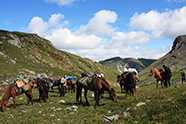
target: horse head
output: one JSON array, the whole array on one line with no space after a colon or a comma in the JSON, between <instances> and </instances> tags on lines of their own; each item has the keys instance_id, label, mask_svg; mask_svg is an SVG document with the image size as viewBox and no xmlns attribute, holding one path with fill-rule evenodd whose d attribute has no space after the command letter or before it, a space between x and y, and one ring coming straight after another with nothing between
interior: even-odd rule
<instances>
[{"instance_id":1,"label":"horse head","mask_svg":"<svg viewBox=\"0 0 186 124\"><path fill-rule=\"evenodd\" d=\"M119 75L118 74L116 82L119 83L121 81L122 77L123 76Z\"/></svg>"},{"instance_id":2,"label":"horse head","mask_svg":"<svg viewBox=\"0 0 186 124\"><path fill-rule=\"evenodd\" d=\"M134 73L134 78L137 83L138 81L139 83L140 79L139 75L135 75Z\"/></svg>"},{"instance_id":3,"label":"horse head","mask_svg":"<svg viewBox=\"0 0 186 124\"><path fill-rule=\"evenodd\" d=\"M36 88L38 86L37 79L32 79L34 80L30 80L29 83L33 88Z\"/></svg>"},{"instance_id":4,"label":"horse head","mask_svg":"<svg viewBox=\"0 0 186 124\"><path fill-rule=\"evenodd\" d=\"M102 88L103 86L105 90L106 89L109 91L110 97L113 101L117 102L117 96L115 91L112 87L111 89L111 86L107 80L104 78L102 77L100 78L102 83Z\"/></svg>"},{"instance_id":5,"label":"horse head","mask_svg":"<svg viewBox=\"0 0 186 124\"><path fill-rule=\"evenodd\" d=\"M154 74L154 68L151 68L149 75L149 76L153 76Z\"/></svg>"},{"instance_id":6,"label":"horse head","mask_svg":"<svg viewBox=\"0 0 186 124\"><path fill-rule=\"evenodd\" d=\"M111 99L115 102L117 102L117 96L115 91L112 87L109 92L110 94Z\"/></svg>"}]
</instances>

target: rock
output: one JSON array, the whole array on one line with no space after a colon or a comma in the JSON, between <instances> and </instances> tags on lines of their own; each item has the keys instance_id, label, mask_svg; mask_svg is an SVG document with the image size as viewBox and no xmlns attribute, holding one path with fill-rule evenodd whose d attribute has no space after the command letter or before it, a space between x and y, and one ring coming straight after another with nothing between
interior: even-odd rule
<instances>
[{"instance_id":1,"label":"rock","mask_svg":"<svg viewBox=\"0 0 186 124\"><path fill-rule=\"evenodd\" d=\"M40 114L43 112L41 111L37 112Z\"/></svg>"},{"instance_id":2,"label":"rock","mask_svg":"<svg viewBox=\"0 0 186 124\"><path fill-rule=\"evenodd\" d=\"M8 56L6 55L2 52L0 52L0 55L6 58Z\"/></svg>"},{"instance_id":3,"label":"rock","mask_svg":"<svg viewBox=\"0 0 186 124\"><path fill-rule=\"evenodd\" d=\"M79 107L74 105L70 107L66 107L65 110L71 111L72 113L72 111L76 112L78 108Z\"/></svg>"},{"instance_id":4,"label":"rock","mask_svg":"<svg viewBox=\"0 0 186 124\"><path fill-rule=\"evenodd\" d=\"M108 113L110 114L111 112L109 109Z\"/></svg>"},{"instance_id":5,"label":"rock","mask_svg":"<svg viewBox=\"0 0 186 124\"><path fill-rule=\"evenodd\" d=\"M10 61L12 64L16 64L16 61L12 59L10 59Z\"/></svg>"},{"instance_id":6,"label":"rock","mask_svg":"<svg viewBox=\"0 0 186 124\"><path fill-rule=\"evenodd\" d=\"M113 123L111 122L115 121L119 119L119 114L115 114L111 116L108 116L104 115L103 117L103 121L109 123Z\"/></svg>"},{"instance_id":7,"label":"rock","mask_svg":"<svg viewBox=\"0 0 186 124\"><path fill-rule=\"evenodd\" d=\"M123 112L124 119L125 118L126 118L130 116L130 113L128 112Z\"/></svg>"},{"instance_id":8,"label":"rock","mask_svg":"<svg viewBox=\"0 0 186 124\"><path fill-rule=\"evenodd\" d=\"M57 103L64 103L62 104L66 103L66 101L62 99L63 100L61 100Z\"/></svg>"},{"instance_id":9,"label":"rock","mask_svg":"<svg viewBox=\"0 0 186 124\"><path fill-rule=\"evenodd\" d=\"M54 117L56 115L52 114L51 113L50 117Z\"/></svg>"},{"instance_id":10,"label":"rock","mask_svg":"<svg viewBox=\"0 0 186 124\"><path fill-rule=\"evenodd\" d=\"M94 98L94 93L92 93L91 96L92 97Z\"/></svg>"},{"instance_id":11,"label":"rock","mask_svg":"<svg viewBox=\"0 0 186 124\"><path fill-rule=\"evenodd\" d=\"M26 110L21 110L21 112L26 113Z\"/></svg>"},{"instance_id":12,"label":"rock","mask_svg":"<svg viewBox=\"0 0 186 124\"><path fill-rule=\"evenodd\" d=\"M19 100L23 100L23 97L20 97Z\"/></svg>"},{"instance_id":13,"label":"rock","mask_svg":"<svg viewBox=\"0 0 186 124\"><path fill-rule=\"evenodd\" d=\"M128 111L130 110L130 107L129 107L125 110Z\"/></svg>"},{"instance_id":14,"label":"rock","mask_svg":"<svg viewBox=\"0 0 186 124\"><path fill-rule=\"evenodd\" d=\"M147 104L143 102L139 102L136 106L138 107L146 105Z\"/></svg>"},{"instance_id":15,"label":"rock","mask_svg":"<svg viewBox=\"0 0 186 124\"><path fill-rule=\"evenodd\" d=\"M151 102L151 100L147 99L146 102Z\"/></svg>"},{"instance_id":16,"label":"rock","mask_svg":"<svg viewBox=\"0 0 186 124\"><path fill-rule=\"evenodd\" d=\"M72 108L77 109L78 109L78 106L74 105L73 104Z\"/></svg>"},{"instance_id":17,"label":"rock","mask_svg":"<svg viewBox=\"0 0 186 124\"><path fill-rule=\"evenodd\" d=\"M57 108L56 111L61 111L63 109L61 108Z\"/></svg>"},{"instance_id":18,"label":"rock","mask_svg":"<svg viewBox=\"0 0 186 124\"><path fill-rule=\"evenodd\" d=\"M10 116L11 118L15 118L14 117L11 113Z\"/></svg>"}]
</instances>

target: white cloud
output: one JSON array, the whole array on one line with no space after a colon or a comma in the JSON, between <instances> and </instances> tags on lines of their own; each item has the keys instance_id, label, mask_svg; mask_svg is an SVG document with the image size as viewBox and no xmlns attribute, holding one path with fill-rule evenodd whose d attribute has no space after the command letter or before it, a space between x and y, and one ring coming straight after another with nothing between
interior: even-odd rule
<instances>
[{"instance_id":1,"label":"white cloud","mask_svg":"<svg viewBox=\"0 0 186 124\"><path fill-rule=\"evenodd\" d=\"M67 28L60 28L58 29L57 29L51 32L46 38L52 41L55 46L60 49L89 49L94 48L100 45L102 39L94 35L84 35L86 34L77 35L71 31Z\"/></svg>"},{"instance_id":2,"label":"white cloud","mask_svg":"<svg viewBox=\"0 0 186 124\"><path fill-rule=\"evenodd\" d=\"M85 33L99 35L109 35L113 34L115 30L113 26L111 25L117 21L118 16L114 11L106 10L102 10L100 11L99 11L95 14L93 18L91 18L89 22L88 23L88 24L80 26L80 29L77 31L80 33Z\"/></svg>"},{"instance_id":3,"label":"white cloud","mask_svg":"<svg viewBox=\"0 0 186 124\"><path fill-rule=\"evenodd\" d=\"M71 4L76 1L78 0L47 0L47 2L56 3L59 5L63 6Z\"/></svg>"},{"instance_id":4,"label":"white cloud","mask_svg":"<svg viewBox=\"0 0 186 124\"><path fill-rule=\"evenodd\" d=\"M30 32L32 32L40 34L40 35L44 33L47 28L47 23L45 22L44 21L42 18L38 17L33 17L28 25L27 30Z\"/></svg>"},{"instance_id":5,"label":"white cloud","mask_svg":"<svg viewBox=\"0 0 186 124\"><path fill-rule=\"evenodd\" d=\"M150 39L149 40L149 35L147 33L143 32L137 32L133 31L131 32L115 32L112 38L112 42L113 41L111 46L114 47L112 46L116 47L119 46L117 47L122 47L126 45L132 45L139 44L143 44L149 41Z\"/></svg>"},{"instance_id":6,"label":"white cloud","mask_svg":"<svg viewBox=\"0 0 186 124\"><path fill-rule=\"evenodd\" d=\"M67 50L70 51L72 53L77 54L84 57L90 58L94 60L102 60L110 58L119 56L124 58L126 57L143 58L150 58L157 59L161 57L167 53L167 50L165 49L150 49L142 47L138 47L132 46L116 48L113 47L108 49L107 47L100 46L100 47L93 49L88 49L72 50Z\"/></svg>"},{"instance_id":7,"label":"white cloud","mask_svg":"<svg viewBox=\"0 0 186 124\"><path fill-rule=\"evenodd\" d=\"M52 42L56 48L61 49L89 49L97 47L101 42L102 39L99 37L93 34L83 34L85 33L78 34L74 32L73 33L70 29L63 27L63 24L65 24L69 21L64 20L64 15L57 13L59 14L52 14L48 20L49 21L45 21L40 17L33 17L27 27L28 32L36 33L52 41Z\"/></svg>"},{"instance_id":8,"label":"white cloud","mask_svg":"<svg viewBox=\"0 0 186 124\"><path fill-rule=\"evenodd\" d=\"M181 7L183 8L173 10L169 10L164 12L160 12L156 11L153 10L146 13L136 14L131 18L130 22L130 26L135 29L147 31L151 32L155 37L175 37L179 35L186 34L186 29L185 31L186 23L186 7Z\"/></svg>"},{"instance_id":9,"label":"white cloud","mask_svg":"<svg viewBox=\"0 0 186 124\"><path fill-rule=\"evenodd\" d=\"M56 48L66 50L79 55L93 59L98 60L102 59L116 56L127 57L145 57L154 58L162 52L153 51L153 50L146 52L146 49L142 46L146 43L150 41L150 37L149 34L143 31L136 31L122 32L115 29L118 29L112 25L116 23L118 16L114 11L106 10L101 10L96 13L85 25L81 25L80 28L74 31L70 30L66 25L64 25L67 21L62 14L55 14L51 15L47 22L40 17L33 17L28 25L28 31L31 32L37 33L42 36L52 41L52 42Z\"/></svg>"},{"instance_id":10,"label":"white cloud","mask_svg":"<svg viewBox=\"0 0 186 124\"><path fill-rule=\"evenodd\" d=\"M168 0L168 2L176 2L181 3L186 1L186 0Z\"/></svg>"},{"instance_id":11,"label":"white cloud","mask_svg":"<svg viewBox=\"0 0 186 124\"><path fill-rule=\"evenodd\" d=\"M48 21L44 21L41 17L33 17L29 23L27 28L28 32L31 32L36 33L42 36L45 36L46 34L49 30L59 28L61 26L63 26L63 24L61 23L64 18L64 15L63 15L59 13L55 14L57 13L53 14L52 14L49 19ZM65 20L64 22L66 22Z\"/></svg>"}]
</instances>

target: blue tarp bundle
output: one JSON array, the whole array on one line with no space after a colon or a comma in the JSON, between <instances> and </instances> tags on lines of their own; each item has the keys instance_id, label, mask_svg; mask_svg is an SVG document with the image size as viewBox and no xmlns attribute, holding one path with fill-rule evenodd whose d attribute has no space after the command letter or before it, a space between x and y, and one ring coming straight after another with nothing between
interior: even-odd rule
<instances>
[{"instance_id":1,"label":"blue tarp bundle","mask_svg":"<svg viewBox=\"0 0 186 124\"><path fill-rule=\"evenodd\" d=\"M68 76L64 78L67 80L76 80L77 79L76 76Z\"/></svg>"}]
</instances>

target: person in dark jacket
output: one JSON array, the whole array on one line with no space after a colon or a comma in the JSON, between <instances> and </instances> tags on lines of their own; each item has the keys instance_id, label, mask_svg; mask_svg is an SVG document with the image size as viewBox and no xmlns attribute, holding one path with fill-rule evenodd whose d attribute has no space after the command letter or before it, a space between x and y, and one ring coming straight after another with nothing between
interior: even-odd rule
<instances>
[{"instance_id":1,"label":"person in dark jacket","mask_svg":"<svg viewBox=\"0 0 186 124\"><path fill-rule=\"evenodd\" d=\"M186 82L186 78L185 73L184 71L181 71L181 81L183 85L183 82Z\"/></svg>"},{"instance_id":2,"label":"person in dark jacket","mask_svg":"<svg viewBox=\"0 0 186 124\"><path fill-rule=\"evenodd\" d=\"M172 74L171 70L168 66L164 65L162 66L165 73L165 81L168 86L172 85L170 83L170 82L172 75Z\"/></svg>"}]
</instances>

